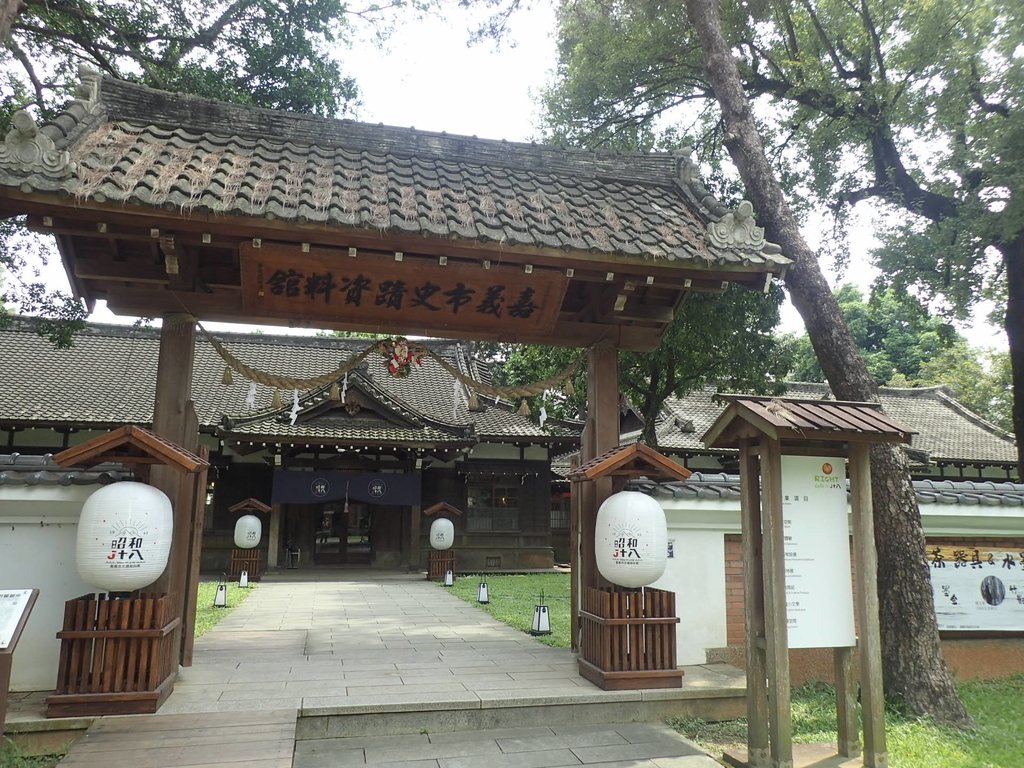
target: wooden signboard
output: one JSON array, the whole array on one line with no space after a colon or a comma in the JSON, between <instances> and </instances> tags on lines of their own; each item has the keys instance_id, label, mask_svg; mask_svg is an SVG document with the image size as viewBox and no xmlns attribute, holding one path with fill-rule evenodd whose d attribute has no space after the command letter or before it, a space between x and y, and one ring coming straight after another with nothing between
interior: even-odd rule
<instances>
[{"instance_id":1,"label":"wooden signboard","mask_svg":"<svg viewBox=\"0 0 1024 768\"><path fill-rule=\"evenodd\" d=\"M0 737L3 733L8 703L8 690L13 662L13 654L39 593L39 589L0 589Z\"/></svg>"},{"instance_id":2,"label":"wooden signboard","mask_svg":"<svg viewBox=\"0 0 1024 768\"><path fill-rule=\"evenodd\" d=\"M258 249L250 245L241 249L243 309L250 315L289 318L321 319L337 323L349 322L363 326L377 324L423 334L443 335L447 332L502 331L509 335L553 327L569 280L561 272L534 270L527 274L523 268L458 264L439 270L435 261L361 252L351 258L348 251L318 248L303 253L297 246L264 245Z\"/></svg>"}]
</instances>

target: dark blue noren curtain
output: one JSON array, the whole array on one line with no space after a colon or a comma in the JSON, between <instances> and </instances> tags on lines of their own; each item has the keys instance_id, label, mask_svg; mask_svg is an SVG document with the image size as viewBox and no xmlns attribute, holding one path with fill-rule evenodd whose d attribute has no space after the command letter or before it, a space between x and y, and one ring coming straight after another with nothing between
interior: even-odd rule
<instances>
[{"instance_id":1,"label":"dark blue noren curtain","mask_svg":"<svg viewBox=\"0 0 1024 768\"><path fill-rule=\"evenodd\" d=\"M408 506L420 504L421 494L421 474L417 472L404 474L347 472L341 471L315 471L275 470L273 480L272 501L276 503L297 503L310 504L345 500L346 494L350 500L390 506Z\"/></svg>"}]
</instances>

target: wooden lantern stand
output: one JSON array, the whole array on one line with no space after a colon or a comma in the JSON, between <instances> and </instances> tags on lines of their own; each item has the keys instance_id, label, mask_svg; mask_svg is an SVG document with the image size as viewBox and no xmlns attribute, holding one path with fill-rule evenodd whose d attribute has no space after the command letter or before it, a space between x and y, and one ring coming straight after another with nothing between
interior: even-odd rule
<instances>
[{"instance_id":1,"label":"wooden lantern stand","mask_svg":"<svg viewBox=\"0 0 1024 768\"><path fill-rule=\"evenodd\" d=\"M262 549L259 546L247 549L236 547L232 549L230 558L229 577L232 581L239 581L242 571L247 571L249 581L258 581L262 578L263 567ZM229 512L236 515L251 514L271 515L272 507L253 498L248 498L229 507Z\"/></svg>"},{"instance_id":2,"label":"wooden lantern stand","mask_svg":"<svg viewBox=\"0 0 1024 768\"><path fill-rule=\"evenodd\" d=\"M189 592L193 597L193 608L185 623L172 595L134 593L129 597L115 599L105 594L88 594L66 602L62 630L56 634L61 641L56 691L47 698L47 717L63 717L155 713L173 689L183 642L191 643L194 621L194 596L199 574L195 571ZM128 425L58 454L54 459L60 466L90 466L110 462L133 465L136 474L146 480L153 465L167 465L192 480L193 521L204 501L208 460L187 452L139 426Z\"/></svg>"},{"instance_id":3,"label":"wooden lantern stand","mask_svg":"<svg viewBox=\"0 0 1024 768\"><path fill-rule=\"evenodd\" d=\"M579 674L605 690L622 690L681 687L683 673L676 664L676 629L678 622L674 593L649 587L638 589L607 586L583 586L578 615L580 631ZM633 444L613 449L569 472L569 480L578 484L593 483L603 478L611 478L613 487L619 491L629 478L645 477L656 480L684 480L691 475L690 471L644 444Z\"/></svg>"},{"instance_id":4,"label":"wooden lantern stand","mask_svg":"<svg viewBox=\"0 0 1024 768\"><path fill-rule=\"evenodd\" d=\"M454 547L446 550L436 550L431 547L428 556L427 580L436 581L442 581L447 571L451 570L454 576L456 572L455 555ZM456 518L462 516L463 512L452 505L445 502L439 502L422 511L427 518L439 515L452 519L453 523Z\"/></svg>"},{"instance_id":5,"label":"wooden lantern stand","mask_svg":"<svg viewBox=\"0 0 1024 768\"><path fill-rule=\"evenodd\" d=\"M863 765L875 768L887 766L877 586L877 559L874 540L869 455L871 443L909 443L912 429L885 416L878 404L731 395L724 397L730 404L702 438L707 447L740 449L741 508L744 572L748 738L746 752L730 752L724 757L731 765L755 768L790 768L823 764L819 745L798 745L794 756L790 697L789 642L786 584L786 540L783 517L782 458L784 454L825 457L848 455L856 622L858 630L857 645L860 658L860 698L864 731ZM861 751L856 708L857 684L853 674L853 647L835 647L838 753L828 765L852 765ZM843 547L848 545L843 524Z\"/></svg>"}]
</instances>

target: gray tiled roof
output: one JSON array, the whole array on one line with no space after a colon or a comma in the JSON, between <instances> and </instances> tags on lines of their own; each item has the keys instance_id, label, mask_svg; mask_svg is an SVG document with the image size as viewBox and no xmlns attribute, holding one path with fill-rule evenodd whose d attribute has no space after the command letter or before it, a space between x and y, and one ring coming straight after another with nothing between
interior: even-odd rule
<instances>
[{"instance_id":1,"label":"gray tiled roof","mask_svg":"<svg viewBox=\"0 0 1024 768\"><path fill-rule=\"evenodd\" d=\"M24 456L14 453L4 455L0 453L0 486L77 485L107 484L131 477L131 473L119 465L103 464L87 469L65 468L54 463L51 454L40 456Z\"/></svg>"},{"instance_id":2,"label":"gray tiled roof","mask_svg":"<svg viewBox=\"0 0 1024 768\"><path fill-rule=\"evenodd\" d=\"M949 504L1020 507L1024 505L1024 484L1006 482L914 480L913 485L919 504ZM685 482L655 483L647 481L634 481L633 487L651 494L682 499L725 500L739 502L740 494L740 479L738 475L722 473L704 473L696 472Z\"/></svg>"},{"instance_id":3,"label":"gray tiled roof","mask_svg":"<svg viewBox=\"0 0 1024 768\"><path fill-rule=\"evenodd\" d=\"M955 401L942 386L907 389L881 387L879 391L880 401L886 414L913 427L918 432L912 436L911 449L927 453L933 461L1008 464L1016 464L1016 449L1012 437L974 414ZM715 388L707 387L677 398L670 398L665 401L657 429L659 447L666 451L708 452L700 439L725 408L714 400ZM826 384L806 383L788 383L786 387L786 396L810 398L825 397L833 399Z\"/></svg>"},{"instance_id":4,"label":"gray tiled roof","mask_svg":"<svg viewBox=\"0 0 1024 768\"><path fill-rule=\"evenodd\" d=\"M279 413L270 408L273 389L259 384L256 388L256 409L252 412L245 404L250 382L236 374L231 385L221 383L225 364L200 333L196 345L192 395L201 427L208 431L221 425L225 416L234 421L230 433L331 440L370 440L377 437L400 441L464 442L470 430L482 441L523 440L545 443L564 431L550 432L514 412L514 404L490 405L482 412L469 412L465 389L429 357L405 379L392 378L376 355L371 354L364 367L351 375L354 387L357 381L370 396L411 423L406 427L363 419L321 418L291 427L284 416L291 408L290 393L284 393L284 406ZM0 422L22 424L114 425L151 422L160 331L149 328L92 324L76 335L73 347L61 351L33 332L29 321L16 321L11 328L0 330ZM245 333L216 333L216 337L240 360L257 368L290 377L307 377L322 374L371 344L371 340L355 338L281 336ZM430 348L450 362L466 366L467 346L459 342L429 341Z\"/></svg>"},{"instance_id":5,"label":"gray tiled roof","mask_svg":"<svg viewBox=\"0 0 1024 768\"><path fill-rule=\"evenodd\" d=\"M77 100L41 130L54 144L50 166L24 167L0 150L0 184L40 192L55 192L90 200L172 209L201 216L217 214L400 232L438 238L611 254L635 259L685 262L699 268L763 268L778 273L789 262L774 244L735 235L744 228L732 225L732 214L701 185L694 165L684 155L605 153L436 133L270 111L155 90L86 73ZM728 225L711 235L708 226L725 218ZM748 210L740 210L736 223L749 221Z\"/></svg>"}]
</instances>

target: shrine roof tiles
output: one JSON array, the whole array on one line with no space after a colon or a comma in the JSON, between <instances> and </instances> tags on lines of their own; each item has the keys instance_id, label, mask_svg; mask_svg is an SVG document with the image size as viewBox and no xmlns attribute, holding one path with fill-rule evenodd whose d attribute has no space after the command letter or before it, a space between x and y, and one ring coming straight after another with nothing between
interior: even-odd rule
<instances>
[{"instance_id":1,"label":"shrine roof tiles","mask_svg":"<svg viewBox=\"0 0 1024 768\"><path fill-rule=\"evenodd\" d=\"M732 212L715 199L699 180L695 166L686 155L597 152L436 133L264 110L164 92L86 73L80 88L83 97L40 129L42 140L13 131L14 142L37 143L43 159L35 165L21 162L22 153L0 148L0 184L28 191L63 194L80 200L172 209L186 216L230 215L300 222L567 251L584 251L687 264L698 267L781 273L789 262L754 224L749 203Z\"/></svg>"},{"instance_id":2,"label":"shrine roof tiles","mask_svg":"<svg viewBox=\"0 0 1024 768\"><path fill-rule=\"evenodd\" d=\"M1012 436L967 409L955 400L943 386L914 388L879 388L879 399L884 412L896 420L913 426L916 433L911 438L910 451L924 460L929 459L933 462L1013 465L1016 461L1016 449ZM726 407L716 400L714 387L706 387L678 397L667 398L658 419L656 430L659 449L669 453L721 453L727 449L708 449L700 440ZM796 382L784 384L784 395L803 398L833 398L827 384Z\"/></svg>"},{"instance_id":3,"label":"shrine roof tiles","mask_svg":"<svg viewBox=\"0 0 1024 768\"><path fill-rule=\"evenodd\" d=\"M971 506L995 506L1018 507L1024 506L1024 484L1010 482L913 480L913 487L919 504L957 504ZM721 500L732 501L740 498L740 479L738 475L725 473L706 473L696 472L685 482L656 483L644 480L631 482L630 487L656 496L683 499L711 501Z\"/></svg>"},{"instance_id":4,"label":"shrine roof tiles","mask_svg":"<svg viewBox=\"0 0 1024 768\"><path fill-rule=\"evenodd\" d=\"M348 440L465 440L464 433L473 432L475 440L540 442L571 438L572 432L562 429L544 429L515 412L516 402L496 406L486 399L484 412L469 412L466 389L429 357L405 378L390 377L379 355L374 353L349 377L353 387L359 382L374 400L405 424L379 424L372 428L364 421L331 417L292 426L287 423L293 393L284 391L282 409L271 408L274 389L257 383L252 409L246 403L251 383L236 373L230 385L222 384L225 363L199 333L196 343L192 395L200 426L207 432L219 429L225 416L237 422L230 429L238 433ZM75 335L72 348L60 350L36 332L31 320L17 320L0 332L0 377L5 393L0 400L0 423L24 425L63 425L84 429L103 429L128 423L151 424L160 331L151 328L91 324ZM235 333L214 333L232 354L250 366L284 376L300 378L319 375L334 368L374 342L370 339ZM433 352L466 369L471 349L462 342L430 342ZM311 398L311 391L300 392L303 410L318 406ZM476 374L480 372L480 362L473 363Z\"/></svg>"}]
</instances>

